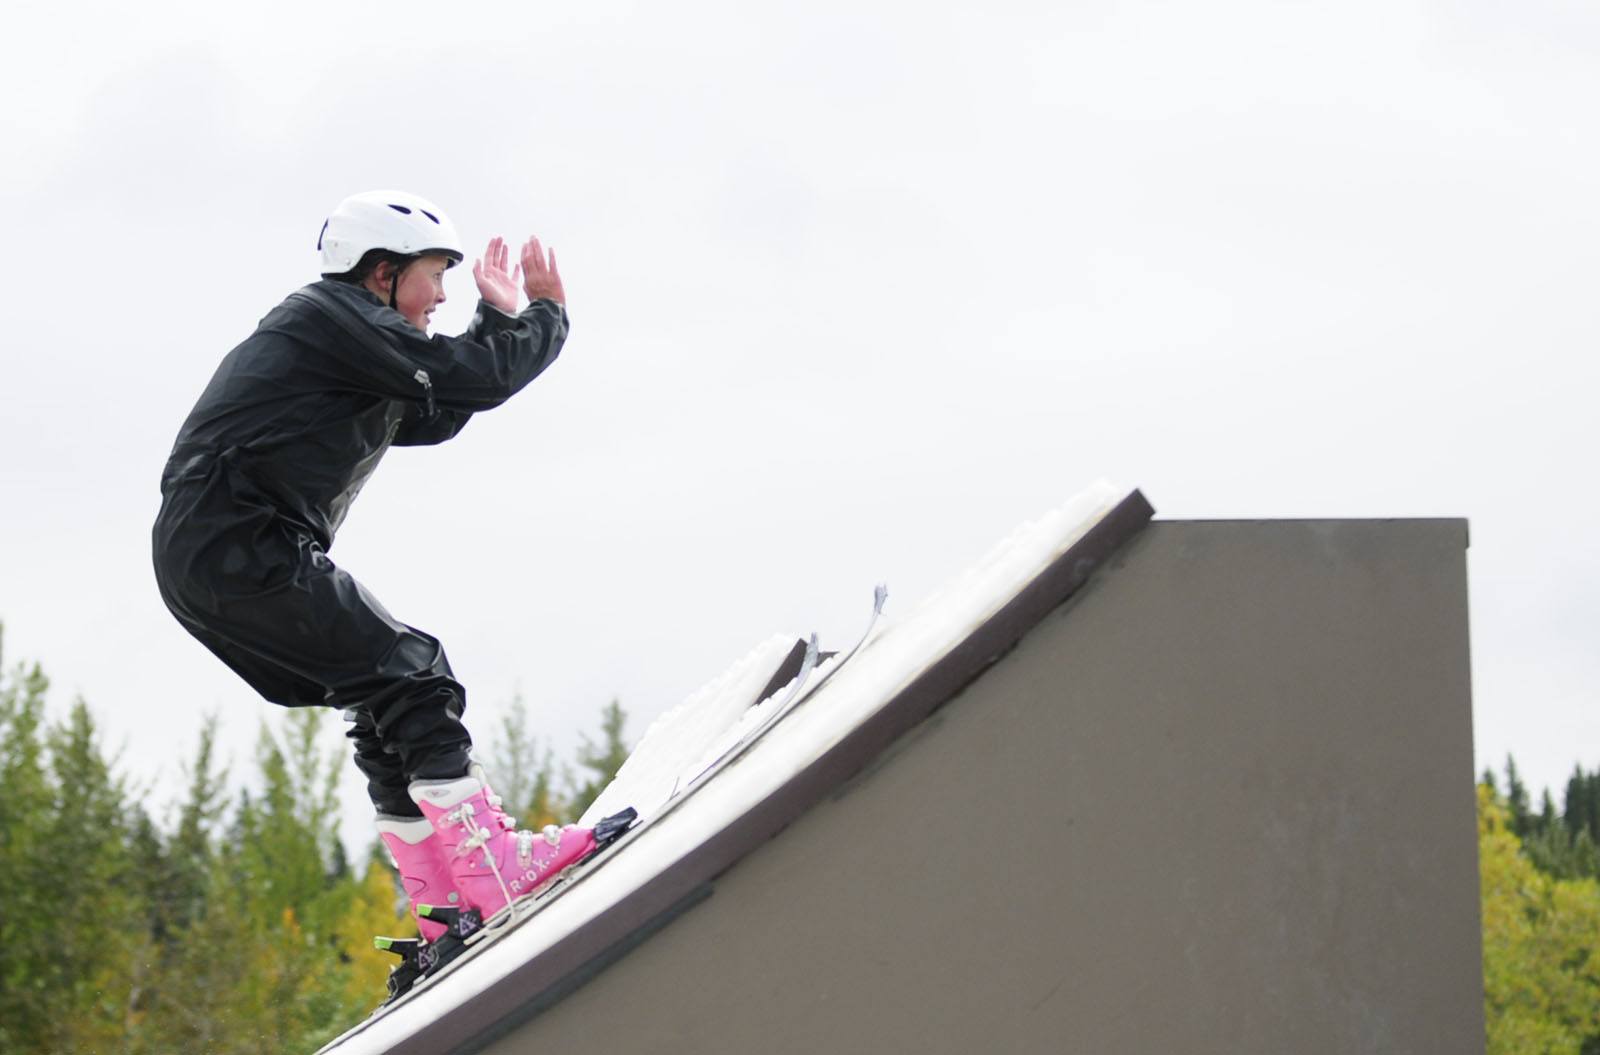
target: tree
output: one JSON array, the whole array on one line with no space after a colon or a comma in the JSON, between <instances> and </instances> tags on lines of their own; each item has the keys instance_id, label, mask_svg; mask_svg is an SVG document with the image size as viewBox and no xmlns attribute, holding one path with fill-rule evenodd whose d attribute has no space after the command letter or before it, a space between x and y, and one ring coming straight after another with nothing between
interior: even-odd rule
<instances>
[{"instance_id":1,"label":"tree","mask_svg":"<svg viewBox=\"0 0 1600 1055\"><path fill-rule=\"evenodd\" d=\"M1527 806L1528 796L1512 759L1508 757L1506 803L1512 831L1520 838L1523 852L1536 868L1555 878L1568 879L1600 876L1600 855L1591 818L1598 812L1591 807L1595 793L1600 792L1600 770L1591 777L1578 767L1566 787L1564 811L1558 816L1550 790L1542 791L1539 813L1531 813ZM1486 772L1485 786L1494 791L1495 785Z\"/></svg>"},{"instance_id":2,"label":"tree","mask_svg":"<svg viewBox=\"0 0 1600 1055\"><path fill-rule=\"evenodd\" d=\"M554 788L554 767L552 751L547 747L541 753L537 740L530 732L526 703L518 691L504 716L490 756L490 777L495 790L503 799L507 810L519 819L522 826L536 829L563 819L565 812Z\"/></svg>"},{"instance_id":3,"label":"tree","mask_svg":"<svg viewBox=\"0 0 1600 1055\"><path fill-rule=\"evenodd\" d=\"M46 736L52 797L51 814L34 859L52 903L48 973L61 1009L55 1025L58 1051L107 1050L123 1035L132 1009L134 957L145 936L127 923L146 920L148 913L140 893L141 864L132 853L134 831L127 787L102 749L96 726L85 700L77 698L64 721L51 727Z\"/></svg>"},{"instance_id":4,"label":"tree","mask_svg":"<svg viewBox=\"0 0 1600 1055\"><path fill-rule=\"evenodd\" d=\"M368 859L360 877L350 879L342 903L341 913L334 925L334 935L340 958L347 966L343 1005L352 1012L341 1018L338 1026L370 1009L384 992L388 972L397 961L389 954L374 947L372 940L377 935L413 935L415 930L405 899L397 886L395 872L376 851Z\"/></svg>"},{"instance_id":5,"label":"tree","mask_svg":"<svg viewBox=\"0 0 1600 1055\"><path fill-rule=\"evenodd\" d=\"M202 721L194 759L183 769L188 779L187 793L179 810L176 830L171 840L163 882L164 898L162 903L159 933L184 927L203 911L208 877L214 864L213 833L226 808L226 769L218 769L214 756L218 717L213 712Z\"/></svg>"},{"instance_id":6,"label":"tree","mask_svg":"<svg viewBox=\"0 0 1600 1055\"><path fill-rule=\"evenodd\" d=\"M1506 789L1505 798L1512 830L1520 838L1528 833L1529 827L1529 800L1527 790L1521 780L1513 758L1508 754L1506 762Z\"/></svg>"},{"instance_id":7,"label":"tree","mask_svg":"<svg viewBox=\"0 0 1600 1055\"><path fill-rule=\"evenodd\" d=\"M0 914L0 948L7 952L0 960L0 990L4 1003L0 1010L0 1051L40 1051L54 1029L52 1020L61 1010L50 987L48 932L39 922L54 917L48 886L42 883L37 863L48 826L52 797L46 768L43 730L45 697L49 682L38 665L20 665L8 675L3 668L4 654L0 650L0 891L5 891L5 909Z\"/></svg>"},{"instance_id":8,"label":"tree","mask_svg":"<svg viewBox=\"0 0 1600 1055\"><path fill-rule=\"evenodd\" d=\"M237 823L241 834L225 863L239 887L235 908L245 920L254 971L238 998L243 1015L255 1023L267 1051L305 1046L344 1020L348 972L340 957L338 926L350 890L332 877L333 847L336 840L338 754L322 752L317 743L329 712L320 707L285 711L281 739L264 725L257 756L263 784L259 799L240 805Z\"/></svg>"},{"instance_id":9,"label":"tree","mask_svg":"<svg viewBox=\"0 0 1600 1055\"><path fill-rule=\"evenodd\" d=\"M1511 808L1486 786L1478 787L1479 832L1486 1013L1489 1055L1519 1055L1563 1051L1579 1055L1600 1049L1600 956L1595 948L1600 935L1600 884L1593 880L1559 880L1539 871L1524 854L1512 826Z\"/></svg>"},{"instance_id":10,"label":"tree","mask_svg":"<svg viewBox=\"0 0 1600 1055\"><path fill-rule=\"evenodd\" d=\"M230 1055L314 1049L366 1014L380 997L392 959L370 947L374 933L394 933L405 914L396 879L378 847L353 868L336 833L340 753L322 749L327 712L319 707L287 711L263 725L251 789L230 793L228 771L216 758L217 716L206 717L186 767L183 798L167 810L145 805L148 793L119 774L120 758L106 749L87 702L77 698L58 723L46 712L49 681L36 663L7 671L0 662L0 888L6 896L0 927L0 1051L28 1055L72 1051L148 1055L184 1050ZM577 760L586 780L564 775L565 796L557 790L552 752L529 735L525 706L518 699L497 745L497 788L533 827L568 819L584 809L626 759L625 714L615 700L602 712L599 739L585 738Z\"/></svg>"},{"instance_id":11,"label":"tree","mask_svg":"<svg viewBox=\"0 0 1600 1055\"><path fill-rule=\"evenodd\" d=\"M1560 823L1536 828L1523 840L1522 849L1531 864L1545 874L1558 879L1594 878L1600 875L1600 858L1595 851L1595 843L1584 830L1574 839Z\"/></svg>"},{"instance_id":12,"label":"tree","mask_svg":"<svg viewBox=\"0 0 1600 1055\"><path fill-rule=\"evenodd\" d=\"M598 743L583 735L578 757L578 763L592 775L589 779L576 787L570 801L570 817L575 819L580 816L612 780L629 755L629 749L623 738L627 715L614 698L601 714L601 735Z\"/></svg>"},{"instance_id":13,"label":"tree","mask_svg":"<svg viewBox=\"0 0 1600 1055\"><path fill-rule=\"evenodd\" d=\"M148 905L137 852L149 849L148 818L131 805L128 788L103 748L87 703L78 698L60 723L46 721L47 677L37 664L0 672L0 886L7 898L0 919L0 995L0 1050L24 1052L109 1050L121 1046L134 1021L141 987L138 954L145 949Z\"/></svg>"},{"instance_id":14,"label":"tree","mask_svg":"<svg viewBox=\"0 0 1600 1055\"><path fill-rule=\"evenodd\" d=\"M1565 789L1563 821L1566 828L1574 838L1586 831L1592 840L1600 841L1600 767L1592 775L1577 766Z\"/></svg>"},{"instance_id":15,"label":"tree","mask_svg":"<svg viewBox=\"0 0 1600 1055\"><path fill-rule=\"evenodd\" d=\"M335 835L337 754L322 752L317 739L327 716L320 708L284 712L280 734L263 725L257 757L261 780L259 795L240 794L222 839L215 838L223 809L221 778L211 762L213 723L204 728L171 856L175 871L189 863L205 878L168 947L159 999L152 1000L147 1024L153 1051L201 1050L222 1055L314 1049L368 1010L381 990L385 967L350 953L352 941L370 942L370 932L358 939L351 928L364 925L362 886L337 864L341 856ZM393 885L385 896L386 929L393 929Z\"/></svg>"}]
</instances>

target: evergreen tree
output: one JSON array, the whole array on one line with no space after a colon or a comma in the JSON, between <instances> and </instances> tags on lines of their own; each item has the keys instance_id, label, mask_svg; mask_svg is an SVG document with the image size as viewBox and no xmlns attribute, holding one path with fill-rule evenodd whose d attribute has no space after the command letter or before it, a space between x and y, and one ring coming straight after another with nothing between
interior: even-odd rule
<instances>
[{"instance_id":1,"label":"evergreen tree","mask_svg":"<svg viewBox=\"0 0 1600 1055\"><path fill-rule=\"evenodd\" d=\"M1573 775L1568 781L1565 792L1563 821L1571 836L1576 837L1586 830L1592 840L1600 841L1600 767L1592 774L1585 773L1581 766L1576 766Z\"/></svg>"},{"instance_id":2,"label":"evergreen tree","mask_svg":"<svg viewBox=\"0 0 1600 1055\"><path fill-rule=\"evenodd\" d=\"M1600 766L1595 772L1587 776L1586 783L1586 806L1584 813L1589 833L1594 840L1600 843Z\"/></svg>"},{"instance_id":3,"label":"evergreen tree","mask_svg":"<svg viewBox=\"0 0 1600 1055\"><path fill-rule=\"evenodd\" d=\"M43 729L45 697L49 682L38 665L21 665L6 675L0 650L0 886L7 900L0 914L0 989L0 1051L41 1052L54 1027L51 1020L62 1011L51 988L49 928L39 924L54 917L54 906L39 865L48 826L52 795L45 766Z\"/></svg>"},{"instance_id":4,"label":"evergreen tree","mask_svg":"<svg viewBox=\"0 0 1600 1055\"><path fill-rule=\"evenodd\" d=\"M129 849L136 868L130 884L144 918L129 921L133 940L131 969L122 1051L129 1054L144 1050L139 1042L148 1035L149 1009L154 999L153 990L161 985L161 972L166 945L175 938L166 911L166 878L171 871L162 837L154 822L142 805L136 803L131 807Z\"/></svg>"},{"instance_id":5,"label":"evergreen tree","mask_svg":"<svg viewBox=\"0 0 1600 1055\"><path fill-rule=\"evenodd\" d=\"M52 949L47 969L60 1009L52 1045L60 1051L109 1050L125 1032L133 1007L132 964L144 936L128 923L147 919L147 906L140 903L140 863L131 855L132 829L126 786L104 753L88 705L79 697L64 722L51 728L47 736L53 808L36 860L53 903L49 931Z\"/></svg>"},{"instance_id":6,"label":"evergreen tree","mask_svg":"<svg viewBox=\"0 0 1600 1055\"><path fill-rule=\"evenodd\" d=\"M575 819L580 816L612 780L629 755L629 749L623 737L627 717L618 700L613 699L601 714L601 734L598 743L583 735L578 757L579 765L591 774L589 779L576 786L570 801L570 816Z\"/></svg>"},{"instance_id":7,"label":"evergreen tree","mask_svg":"<svg viewBox=\"0 0 1600 1055\"><path fill-rule=\"evenodd\" d=\"M132 1014L127 1052L157 1052L187 1048L207 1051L215 1021L211 1009L224 1003L239 953L240 934L230 931L228 940L218 939L226 913L224 904L212 905L211 892L218 879L214 836L225 810L225 774L217 769L215 759L216 715L203 720L193 761L181 767L188 783L185 798L177 805L175 830L164 842L142 809L134 837L136 859L145 864L149 926L136 968L138 996Z\"/></svg>"},{"instance_id":8,"label":"evergreen tree","mask_svg":"<svg viewBox=\"0 0 1600 1055\"><path fill-rule=\"evenodd\" d=\"M541 753L537 740L530 732L526 703L519 691L514 697L502 721L490 760L490 776L495 790L504 800L507 808L524 826L536 829L564 818L564 811L555 793L553 777L554 770L553 755L548 747Z\"/></svg>"},{"instance_id":9,"label":"evergreen tree","mask_svg":"<svg viewBox=\"0 0 1600 1055\"><path fill-rule=\"evenodd\" d=\"M104 752L87 705L79 698L61 724L47 725L45 715L48 680L37 664L0 675L0 882L7 895L0 926L0 1050L26 1052L107 1050L120 1043L134 1020L140 975L135 962L144 945L142 923L147 915L132 847L138 816L129 806L126 787Z\"/></svg>"},{"instance_id":10,"label":"evergreen tree","mask_svg":"<svg viewBox=\"0 0 1600 1055\"><path fill-rule=\"evenodd\" d=\"M194 760L183 769L188 779L187 792L179 811L176 830L171 840L165 886L167 893L165 909L173 927L182 928L203 912L208 879L216 862L213 849L214 831L226 808L226 771L216 767L215 746L218 719L214 712L202 721Z\"/></svg>"},{"instance_id":11,"label":"evergreen tree","mask_svg":"<svg viewBox=\"0 0 1600 1055\"><path fill-rule=\"evenodd\" d=\"M1530 833L1523 842L1523 851L1531 863L1545 874L1557 879L1580 879L1600 876L1600 857L1595 854L1595 843L1584 830L1574 839L1562 824L1553 824L1548 827L1540 827Z\"/></svg>"},{"instance_id":12,"label":"evergreen tree","mask_svg":"<svg viewBox=\"0 0 1600 1055\"><path fill-rule=\"evenodd\" d=\"M222 1055L314 1049L371 1007L374 995L355 1005L347 921L357 885L349 875L338 876L335 801L336 757L322 754L316 739L326 716L319 708L285 712L281 739L264 726L258 751L260 795L241 794L221 840L213 836L222 814L221 780L212 763L213 722L204 729L171 857L203 871L204 881L165 963L162 999L152 1002L148 1032L170 1046L151 1050L201 1050ZM381 994L383 975L368 968L362 982Z\"/></svg>"},{"instance_id":13,"label":"evergreen tree","mask_svg":"<svg viewBox=\"0 0 1600 1055\"><path fill-rule=\"evenodd\" d=\"M1506 762L1506 800L1513 832L1520 838L1527 834L1529 827L1529 800L1527 790L1521 780L1513 758L1508 754Z\"/></svg>"},{"instance_id":14,"label":"evergreen tree","mask_svg":"<svg viewBox=\"0 0 1600 1055\"><path fill-rule=\"evenodd\" d=\"M332 850L336 837L337 755L321 753L316 740L327 713L319 707L286 711L282 743L264 727L258 759L264 784L258 804L241 812L244 830L234 865L249 881L245 914L251 924L251 939L265 960L245 1003L252 1015L275 1011L274 1044L285 1049L299 1046L337 1017L346 987L336 945L336 922L340 915L338 884L330 882Z\"/></svg>"},{"instance_id":15,"label":"evergreen tree","mask_svg":"<svg viewBox=\"0 0 1600 1055\"><path fill-rule=\"evenodd\" d=\"M1558 815L1551 792L1546 788L1541 794L1541 805L1538 814L1527 812L1527 794L1512 760L1508 759L1507 767L1509 791L1505 800L1512 830L1520 838L1522 851L1534 866L1549 876L1560 879L1600 878L1600 857L1591 819L1600 811L1591 810L1592 792L1600 790L1600 771L1591 776L1577 767L1565 790L1565 809ZM1493 782L1485 779L1484 786L1493 792Z\"/></svg>"}]
</instances>

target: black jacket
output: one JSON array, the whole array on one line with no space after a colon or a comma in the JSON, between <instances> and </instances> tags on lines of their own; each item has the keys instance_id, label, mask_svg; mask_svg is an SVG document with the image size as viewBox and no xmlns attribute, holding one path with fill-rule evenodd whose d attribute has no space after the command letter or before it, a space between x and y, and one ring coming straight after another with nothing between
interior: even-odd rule
<instances>
[{"instance_id":1,"label":"black jacket","mask_svg":"<svg viewBox=\"0 0 1600 1055\"><path fill-rule=\"evenodd\" d=\"M555 361L568 331L565 308L550 300L537 300L513 317L481 302L468 331L458 337L428 336L363 288L324 279L292 294L262 320L255 332L227 355L182 427L162 477L163 514L156 531L157 558L182 535L191 543L230 529L226 523L176 523L168 514L174 492L207 488L217 480L219 465L272 506L275 513L327 549L360 489L389 446L441 443L461 431L473 413L499 406ZM183 502L187 513L220 508L213 502Z\"/></svg>"}]
</instances>

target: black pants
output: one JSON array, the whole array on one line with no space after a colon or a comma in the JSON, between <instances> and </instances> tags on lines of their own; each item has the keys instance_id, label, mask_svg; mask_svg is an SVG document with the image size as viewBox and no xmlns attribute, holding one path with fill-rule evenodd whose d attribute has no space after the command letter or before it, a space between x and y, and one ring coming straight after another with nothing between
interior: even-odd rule
<instances>
[{"instance_id":1,"label":"black pants","mask_svg":"<svg viewBox=\"0 0 1600 1055\"><path fill-rule=\"evenodd\" d=\"M411 780L464 776L472 742L461 720L466 698L436 637L396 620L364 586L333 563L320 544L219 469L205 479L176 484L165 496L154 530L155 571L164 602L187 630L268 700L286 706L326 705L345 710L357 765L367 778L370 796L378 811L403 816L421 816L406 790Z\"/></svg>"}]
</instances>

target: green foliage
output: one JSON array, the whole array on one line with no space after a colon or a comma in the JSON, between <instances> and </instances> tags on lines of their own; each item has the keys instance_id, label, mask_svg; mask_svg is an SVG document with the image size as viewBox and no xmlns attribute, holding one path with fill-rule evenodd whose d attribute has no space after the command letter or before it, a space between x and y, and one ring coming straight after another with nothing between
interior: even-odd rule
<instances>
[{"instance_id":1,"label":"green foliage","mask_svg":"<svg viewBox=\"0 0 1600 1055\"><path fill-rule=\"evenodd\" d=\"M88 706L80 699L74 702L64 723L50 727L46 734L53 813L32 863L54 881L50 887L50 927L43 928L50 938L48 971L66 1005L64 1016L55 1022L59 1051L87 1051L111 1045L121 1035L135 995L127 979L141 937L134 927L106 927L106 920L139 919L141 909L135 884L140 869L133 853L135 831L127 787L104 755Z\"/></svg>"},{"instance_id":2,"label":"green foliage","mask_svg":"<svg viewBox=\"0 0 1600 1055\"><path fill-rule=\"evenodd\" d=\"M300 1046L340 1012L327 1004L330 990L345 988L327 975L337 972L337 959L319 945L331 939L334 892L328 879L328 853L332 844L332 792L327 775L333 760L321 756L314 745L321 712L288 712L282 742L267 727L261 730L257 760L263 787L258 797L240 796L227 838L214 848L202 914L177 938L185 971L206 981L207 1015L188 1015L191 1042L224 1051L278 1051ZM188 804L193 813L204 812L203 797ZM249 1031L236 1028L242 1022L252 1023ZM180 1017L185 1009L171 1008Z\"/></svg>"},{"instance_id":3,"label":"green foliage","mask_svg":"<svg viewBox=\"0 0 1600 1055\"><path fill-rule=\"evenodd\" d=\"M48 681L38 666L19 666L8 674L0 666L0 889L6 892L5 912L0 912L0 947L8 951L0 960L0 990L5 996L0 1012L0 1051L45 1050L30 1046L53 1034L52 1017L62 1009L48 974L48 948L35 921L51 918L51 885L37 864L49 828L52 793L44 755L43 714Z\"/></svg>"},{"instance_id":4,"label":"green foliage","mask_svg":"<svg viewBox=\"0 0 1600 1055\"><path fill-rule=\"evenodd\" d=\"M1600 856L1595 843L1587 831L1580 831L1576 838L1560 827L1552 825L1537 828L1529 833L1523 844L1524 852L1532 864L1542 872L1555 878L1571 879L1600 877Z\"/></svg>"},{"instance_id":5,"label":"green foliage","mask_svg":"<svg viewBox=\"0 0 1600 1055\"><path fill-rule=\"evenodd\" d=\"M0 888L8 894L0 925L0 1053L154 1055L186 1050L228 1055L313 1050L367 1014L381 996L392 958L371 948L371 935L405 933L410 924L395 874L378 844L353 868L337 835L342 750L329 747L329 712L318 707L289 711L260 731L253 792L229 793L229 774L218 761L216 715L204 718L184 773L185 794L162 818L146 811L144 791L130 786L80 698L54 723L47 711L48 680L37 664L0 671ZM615 701L604 711L598 741L585 740L578 762L588 780L558 779L552 751L533 739L525 706L519 697L492 743L493 775L502 793L532 826L574 819L625 758L624 713Z\"/></svg>"},{"instance_id":6,"label":"green foliage","mask_svg":"<svg viewBox=\"0 0 1600 1055\"><path fill-rule=\"evenodd\" d=\"M1489 1055L1584 1055L1600 1049L1600 884L1592 879L1558 879L1538 869L1524 853L1514 830L1515 817L1510 804L1487 785L1480 785L1478 799L1486 1016Z\"/></svg>"}]
</instances>

